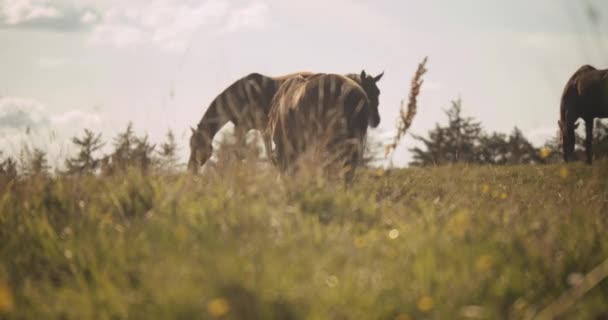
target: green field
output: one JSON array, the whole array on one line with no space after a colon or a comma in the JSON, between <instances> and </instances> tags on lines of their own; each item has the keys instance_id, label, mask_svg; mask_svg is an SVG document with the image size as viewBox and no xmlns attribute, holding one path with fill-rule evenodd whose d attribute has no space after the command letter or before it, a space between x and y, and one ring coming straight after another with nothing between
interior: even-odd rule
<instances>
[{"instance_id":1,"label":"green field","mask_svg":"<svg viewBox=\"0 0 608 320\"><path fill-rule=\"evenodd\" d=\"M457 166L360 171L355 185L346 191L341 184L312 179L280 180L274 170L255 171L251 168L233 168L221 174L200 176L159 174L144 176L134 173L126 176L38 178L3 185L0 194L0 319L448 319L530 319L552 304L562 313L561 319L593 319L608 311L608 282L604 262L608 255L608 162L597 161L592 167L583 164L503 167Z\"/></svg>"}]
</instances>

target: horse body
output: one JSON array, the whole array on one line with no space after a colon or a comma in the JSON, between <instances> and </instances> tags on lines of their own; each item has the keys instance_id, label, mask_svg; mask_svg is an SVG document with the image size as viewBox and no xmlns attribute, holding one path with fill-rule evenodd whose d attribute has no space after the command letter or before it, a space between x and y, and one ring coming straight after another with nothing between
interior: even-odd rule
<instances>
[{"instance_id":1,"label":"horse body","mask_svg":"<svg viewBox=\"0 0 608 320\"><path fill-rule=\"evenodd\" d=\"M193 127L190 142L191 153L188 166L191 172L196 172L211 156L213 151L212 141L217 132L230 121L234 124L236 135L241 137L252 129L264 132L267 125L271 101L279 87L290 78L298 76L305 77L313 74L308 72L299 72L282 76L272 77L257 73L252 73L236 81L223 91L211 102L195 130ZM270 145L270 137L263 135L266 150L270 157L271 150Z\"/></svg>"},{"instance_id":2,"label":"horse body","mask_svg":"<svg viewBox=\"0 0 608 320\"><path fill-rule=\"evenodd\" d=\"M276 145L277 163L281 171L293 171L298 165L298 161L306 154L329 156L328 162L333 164L336 160L347 168L346 180L350 181L354 175L354 171L362 157L364 144L368 126L376 127L380 121L377 102L377 93L371 100L361 85L350 77L334 74L317 74L307 77L295 77L286 81L273 98L268 129ZM376 79L372 77L366 77L363 71L361 79Z\"/></svg>"},{"instance_id":3,"label":"horse body","mask_svg":"<svg viewBox=\"0 0 608 320\"><path fill-rule=\"evenodd\" d=\"M577 119L582 118L585 122L586 131L585 142L585 146L587 159L587 163L592 163L592 150L593 128L595 118L604 118L608 117L608 70L599 70L589 65L584 65L577 70L569 79L564 88L561 100L559 125L565 162L569 161L574 151L575 139L575 130L578 126Z\"/></svg>"},{"instance_id":4,"label":"horse body","mask_svg":"<svg viewBox=\"0 0 608 320\"><path fill-rule=\"evenodd\" d=\"M275 161L272 153L271 138L266 132L267 123L272 100L276 93L283 84L294 77L305 78L312 76L312 72L297 72L280 76L272 77L257 73L252 73L236 81L223 91L212 101L195 130L193 127L190 142L191 153L188 165L189 171L196 172L211 156L213 151L212 141L217 132L228 122L233 122L237 137L242 137L251 129L262 131L265 148L269 159ZM347 75L374 95L374 83L381 78L382 74L374 78L367 76L362 78L356 74Z\"/></svg>"}]
</instances>

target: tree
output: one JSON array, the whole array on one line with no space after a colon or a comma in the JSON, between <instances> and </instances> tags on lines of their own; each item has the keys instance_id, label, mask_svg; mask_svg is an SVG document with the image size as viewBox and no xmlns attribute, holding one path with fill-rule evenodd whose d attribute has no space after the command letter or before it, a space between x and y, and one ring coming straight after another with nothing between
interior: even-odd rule
<instances>
[{"instance_id":1,"label":"tree","mask_svg":"<svg viewBox=\"0 0 608 320\"><path fill-rule=\"evenodd\" d=\"M140 168L143 172L147 172L156 161L153 155L154 153L155 145L150 144L148 140L148 135L140 138L138 136L135 140L135 145L132 151L132 156L129 160L129 165L131 166Z\"/></svg>"},{"instance_id":2,"label":"tree","mask_svg":"<svg viewBox=\"0 0 608 320\"><path fill-rule=\"evenodd\" d=\"M157 152L159 159L160 166L165 169L171 169L176 167L178 162L177 152L178 148L173 132L170 129L166 134L166 141L160 144L160 148Z\"/></svg>"},{"instance_id":3,"label":"tree","mask_svg":"<svg viewBox=\"0 0 608 320\"><path fill-rule=\"evenodd\" d=\"M31 150L25 145L21 152L20 159L22 171L24 176L29 177L36 177L47 176L49 172L50 167L48 163L46 152L45 152L38 148Z\"/></svg>"},{"instance_id":4,"label":"tree","mask_svg":"<svg viewBox=\"0 0 608 320\"><path fill-rule=\"evenodd\" d=\"M147 135L143 137L137 137L134 132L132 123L129 123L124 132L118 134L114 141L114 150L111 154L100 159L100 166L103 175L110 175L120 172L124 172L131 168L139 168L143 172L147 172L156 161L154 154L155 145L150 144Z\"/></svg>"},{"instance_id":5,"label":"tree","mask_svg":"<svg viewBox=\"0 0 608 320\"><path fill-rule=\"evenodd\" d=\"M112 171L119 170L126 170L129 166L133 157L133 149L136 142L136 137L133 130L133 126L131 122L129 122L124 132L119 134L114 140L114 151L110 157L111 161Z\"/></svg>"},{"instance_id":6,"label":"tree","mask_svg":"<svg viewBox=\"0 0 608 320\"><path fill-rule=\"evenodd\" d=\"M535 148L523 134L519 128L515 127L512 132L508 137L507 152L506 156L507 160L506 164L531 164L540 162L539 149Z\"/></svg>"},{"instance_id":7,"label":"tree","mask_svg":"<svg viewBox=\"0 0 608 320\"><path fill-rule=\"evenodd\" d=\"M476 162L476 150L479 143L479 138L482 132L482 128L480 123L475 121L472 117L463 117L462 113L461 100L452 101L452 107L445 112L449 121L448 125L444 127L437 124L434 129L429 132L429 137L425 138L414 134L414 139L422 142L424 146L421 148L416 147L409 150L413 153L413 161L409 164L420 166L429 165L433 164L438 165L449 163L471 163Z\"/></svg>"},{"instance_id":8,"label":"tree","mask_svg":"<svg viewBox=\"0 0 608 320\"><path fill-rule=\"evenodd\" d=\"M9 181L16 180L18 176L17 163L12 157L7 157L7 158L1 161L0 164L0 180L3 184Z\"/></svg>"},{"instance_id":9,"label":"tree","mask_svg":"<svg viewBox=\"0 0 608 320\"><path fill-rule=\"evenodd\" d=\"M83 138L73 137L72 142L80 149L75 157L66 160L66 170L68 174L94 174L100 165L100 160L93 155L105 145L101 140L101 133L96 135L88 129L85 129Z\"/></svg>"},{"instance_id":10,"label":"tree","mask_svg":"<svg viewBox=\"0 0 608 320\"><path fill-rule=\"evenodd\" d=\"M501 133L495 132L489 135L481 135L480 140L479 146L477 149L477 161L475 161L479 163L492 164L506 164L509 160L507 155L509 151L509 147L506 135Z\"/></svg>"}]
</instances>

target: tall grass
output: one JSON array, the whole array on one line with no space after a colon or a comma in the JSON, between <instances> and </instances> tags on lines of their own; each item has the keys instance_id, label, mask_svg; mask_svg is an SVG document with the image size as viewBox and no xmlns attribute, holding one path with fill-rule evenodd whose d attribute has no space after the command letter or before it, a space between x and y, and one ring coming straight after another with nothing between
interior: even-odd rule
<instances>
[{"instance_id":1,"label":"tall grass","mask_svg":"<svg viewBox=\"0 0 608 320\"><path fill-rule=\"evenodd\" d=\"M412 124L417 111L417 99L424 81L422 76L428 71L425 67L429 57L425 57L419 64L415 73L412 79L408 98L407 109L404 100L401 101L399 111L399 117L396 125L397 131L392 143L386 146L385 158L391 156L391 161L392 159L393 152L397 147L401 140L405 135Z\"/></svg>"},{"instance_id":2,"label":"tall grass","mask_svg":"<svg viewBox=\"0 0 608 320\"><path fill-rule=\"evenodd\" d=\"M490 167L458 166L393 170L390 176L376 170L361 171L356 183L346 191L342 184L320 179L286 179L277 184L275 170L239 164L199 176L177 174L142 176L138 171L111 177L34 177L1 186L0 204L0 318L5 319L371 319L451 319L458 318L517 319L532 317L571 291L586 283L586 275L608 258L608 241L604 233L608 226L608 163L604 161L588 166L582 164ZM566 296L569 306L562 312L563 319L591 319L607 311L608 285L602 278L581 295Z\"/></svg>"}]
</instances>

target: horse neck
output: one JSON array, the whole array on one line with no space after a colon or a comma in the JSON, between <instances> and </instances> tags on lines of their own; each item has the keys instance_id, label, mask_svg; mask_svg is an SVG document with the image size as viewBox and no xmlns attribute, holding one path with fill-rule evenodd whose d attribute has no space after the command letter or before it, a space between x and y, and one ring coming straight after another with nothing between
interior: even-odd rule
<instances>
[{"instance_id":1,"label":"horse neck","mask_svg":"<svg viewBox=\"0 0 608 320\"><path fill-rule=\"evenodd\" d=\"M218 107L217 97L210 105L198 125L197 130L205 135L206 138L212 141L214 137L221 128L230 121L229 117L221 113Z\"/></svg>"}]
</instances>

